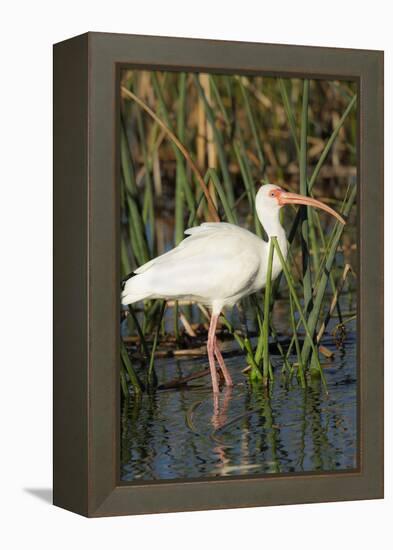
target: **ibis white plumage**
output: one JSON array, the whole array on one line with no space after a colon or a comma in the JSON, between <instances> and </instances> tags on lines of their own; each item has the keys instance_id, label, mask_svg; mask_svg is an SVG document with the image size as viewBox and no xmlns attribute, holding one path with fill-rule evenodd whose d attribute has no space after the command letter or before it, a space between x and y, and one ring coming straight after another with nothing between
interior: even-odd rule
<instances>
[{"instance_id":1,"label":"ibis white plumage","mask_svg":"<svg viewBox=\"0 0 393 550\"><path fill-rule=\"evenodd\" d=\"M242 298L264 288L266 281L270 237L276 237L285 258L287 254L287 242L285 232L280 223L279 214L280 208L287 204L307 205L322 209L339 219L340 223L345 223L344 219L332 209L323 203L312 198L284 191L276 185L265 184L259 190L256 196L256 213L268 236L267 243L251 232L236 225L221 222L205 223L184 231L188 236L175 248L139 267L125 283L122 293L122 301L124 305L147 299L187 299L204 304L211 309L211 316L207 347L212 383L213 392L217 393L219 389L215 358L222 371L226 384L232 386L232 380L219 349L216 336L216 329L219 316L224 307L232 306ZM273 255L272 279L276 278L282 269L278 257Z\"/></svg>"}]
</instances>

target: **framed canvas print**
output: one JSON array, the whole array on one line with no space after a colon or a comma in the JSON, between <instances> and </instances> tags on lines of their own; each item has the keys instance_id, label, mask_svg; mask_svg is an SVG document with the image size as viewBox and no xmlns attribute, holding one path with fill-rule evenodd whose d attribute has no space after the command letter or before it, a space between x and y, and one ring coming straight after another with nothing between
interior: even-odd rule
<instances>
[{"instance_id":1,"label":"framed canvas print","mask_svg":"<svg viewBox=\"0 0 393 550\"><path fill-rule=\"evenodd\" d=\"M99 516L377 498L383 497L383 52L93 33L87 33L54 46L54 504L87 516Z\"/></svg>"}]
</instances>

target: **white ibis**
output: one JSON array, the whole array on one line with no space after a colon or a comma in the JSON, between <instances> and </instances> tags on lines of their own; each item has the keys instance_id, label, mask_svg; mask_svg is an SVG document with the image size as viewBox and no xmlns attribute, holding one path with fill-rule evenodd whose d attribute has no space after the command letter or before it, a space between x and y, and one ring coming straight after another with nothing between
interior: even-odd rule
<instances>
[{"instance_id":1,"label":"white ibis","mask_svg":"<svg viewBox=\"0 0 393 550\"><path fill-rule=\"evenodd\" d=\"M211 317L207 347L213 391L216 395L219 390L215 360L216 358L227 385L232 386L232 380L219 349L216 336L216 329L219 316L224 307L232 306L242 298L264 288L266 281L270 237L276 237L285 258L287 254L287 242L284 230L280 223L279 212L281 207L288 204L306 205L322 209L337 218L341 223L345 223L344 219L327 205L312 198L285 191L276 185L265 184L259 190L256 196L256 210L258 217L266 232L269 242L264 241L248 230L229 223L206 223L186 230L184 234L189 235L173 249L153 259L135 270L135 275L126 281L122 294L122 304L126 305L146 299L160 299L189 300L206 305L211 309ZM278 257L274 254L272 268L272 279L276 278L282 269Z\"/></svg>"}]
</instances>

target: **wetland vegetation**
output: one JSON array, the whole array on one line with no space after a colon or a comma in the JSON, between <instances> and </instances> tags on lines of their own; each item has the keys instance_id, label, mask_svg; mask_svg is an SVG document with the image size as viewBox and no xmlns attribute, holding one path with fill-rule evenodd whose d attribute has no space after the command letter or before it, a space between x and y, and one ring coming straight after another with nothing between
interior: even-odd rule
<instances>
[{"instance_id":1,"label":"wetland vegetation","mask_svg":"<svg viewBox=\"0 0 393 550\"><path fill-rule=\"evenodd\" d=\"M333 207L347 219L345 227L323 212L304 207L282 211L282 219L290 246L287 260L281 257L283 273L263 290L247 298L220 317L219 338L224 356L236 383L234 388L224 388L217 399L212 398L206 347L209 312L200 303L147 301L121 309L122 479L128 481L347 469L356 467L357 445L356 288L357 257L356 238L356 143L357 139L356 86L353 82L272 78L267 76L222 75L125 70L121 78L121 116L120 133L121 273L123 278L150 259L172 248L184 238L184 230L207 221L226 221L243 226L264 239L264 233L255 211L255 195L260 185L269 182L296 193L312 196Z\"/></svg>"}]
</instances>

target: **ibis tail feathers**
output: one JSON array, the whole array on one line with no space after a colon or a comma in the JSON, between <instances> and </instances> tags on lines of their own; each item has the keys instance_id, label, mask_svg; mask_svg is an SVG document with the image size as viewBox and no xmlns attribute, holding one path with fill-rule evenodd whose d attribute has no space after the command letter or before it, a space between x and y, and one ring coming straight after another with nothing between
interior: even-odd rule
<instances>
[{"instance_id":1,"label":"ibis tail feathers","mask_svg":"<svg viewBox=\"0 0 393 550\"><path fill-rule=\"evenodd\" d=\"M140 276L134 276L127 280L123 288L121 295L121 303L124 305L128 305L136 302L145 300L151 297L151 290L147 288L145 283L144 285L144 278Z\"/></svg>"},{"instance_id":2,"label":"ibis tail feathers","mask_svg":"<svg viewBox=\"0 0 393 550\"><path fill-rule=\"evenodd\" d=\"M122 297L121 301L122 305L127 305L131 304L148 299L150 295L148 293L147 295L143 294L137 295L139 294L126 294L126 295L122 293Z\"/></svg>"}]
</instances>

